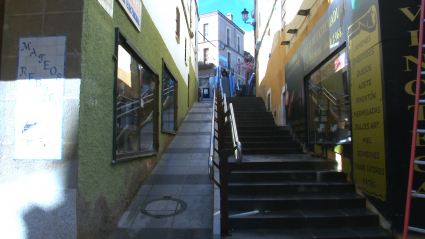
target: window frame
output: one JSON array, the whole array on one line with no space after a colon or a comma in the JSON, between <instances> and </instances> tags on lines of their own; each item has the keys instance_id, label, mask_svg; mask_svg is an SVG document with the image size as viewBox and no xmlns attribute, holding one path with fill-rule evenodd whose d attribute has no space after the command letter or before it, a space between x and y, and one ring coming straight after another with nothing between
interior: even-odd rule
<instances>
[{"instance_id":1,"label":"window frame","mask_svg":"<svg viewBox=\"0 0 425 239\"><path fill-rule=\"evenodd\" d=\"M159 79L159 74L155 70L148 62L140 53L137 49L118 27L115 30L115 53L114 58L115 62L114 66L113 101L113 142L112 159L112 163L122 162L150 156L158 154L159 145L158 128L158 107L159 101L158 97ZM116 152L117 149L116 138L117 111L117 107L116 106L117 102L116 91L117 93L118 67L118 49L120 45L123 48L134 58L147 70L154 76L155 80L154 101L153 124L154 122L153 133L153 149L149 150L117 155Z\"/></svg>"},{"instance_id":2,"label":"window frame","mask_svg":"<svg viewBox=\"0 0 425 239\"><path fill-rule=\"evenodd\" d=\"M177 134L177 128L178 110L178 81L174 74L171 71L164 59L163 57L162 59L162 65L161 92L161 133L165 133L175 135ZM168 71L167 73L174 79L175 83L175 87L174 92L175 98L174 102L175 106L174 123L174 131L171 131L163 128L163 104L162 100L163 94L162 82L164 74L164 71Z\"/></svg>"},{"instance_id":3,"label":"window frame","mask_svg":"<svg viewBox=\"0 0 425 239\"><path fill-rule=\"evenodd\" d=\"M190 74L188 74L188 85L187 83L188 87L188 95L187 104L187 108L189 108L190 102Z\"/></svg>"},{"instance_id":4,"label":"window frame","mask_svg":"<svg viewBox=\"0 0 425 239\"><path fill-rule=\"evenodd\" d=\"M231 67L231 52L229 51L227 51L228 55L227 53L228 63L228 69L232 68Z\"/></svg>"},{"instance_id":5,"label":"window frame","mask_svg":"<svg viewBox=\"0 0 425 239\"><path fill-rule=\"evenodd\" d=\"M306 141L308 144L329 145L352 145L353 143L352 137L353 132L352 127L352 120L351 95L350 78L347 78L347 83L348 99L350 107L348 117L349 115L349 123L348 129L351 135L351 140L347 142L340 142L342 143L337 142L337 143L329 141L319 142L310 140L311 134L311 127L310 116L311 118L310 109L310 102L309 100L310 96L310 92L308 88L308 81L312 74L316 72L333 58L344 50L348 57L348 46L344 43L336 49L330 54L304 77L305 102L306 102L305 114L307 119L305 123L306 131ZM346 66L349 67L349 64ZM348 75L348 68L347 73Z\"/></svg>"},{"instance_id":6,"label":"window frame","mask_svg":"<svg viewBox=\"0 0 425 239\"><path fill-rule=\"evenodd\" d=\"M284 9L286 1L287 0L281 0L281 29L283 32L283 29L285 26L286 25L284 19L286 15L286 10Z\"/></svg>"},{"instance_id":7,"label":"window frame","mask_svg":"<svg viewBox=\"0 0 425 239\"><path fill-rule=\"evenodd\" d=\"M203 49L204 53L203 51L204 57L203 55L204 60L205 61L203 61L205 65L210 63L208 62L209 54L209 48L205 48Z\"/></svg>"},{"instance_id":8,"label":"window frame","mask_svg":"<svg viewBox=\"0 0 425 239\"><path fill-rule=\"evenodd\" d=\"M180 42L180 12L178 7L176 7L176 31L175 29L177 43L179 44Z\"/></svg>"},{"instance_id":9,"label":"window frame","mask_svg":"<svg viewBox=\"0 0 425 239\"><path fill-rule=\"evenodd\" d=\"M204 42L207 41L208 33L208 28L209 26L208 25L210 24L206 23L204 24L203 25L204 28L203 29Z\"/></svg>"},{"instance_id":10,"label":"window frame","mask_svg":"<svg viewBox=\"0 0 425 239\"><path fill-rule=\"evenodd\" d=\"M240 37L238 34L237 39L237 45L238 53L242 53L240 51Z\"/></svg>"},{"instance_id":11,"label":"window frame","mask_svg":"<svg viewBox=\"0 0 425 239\"><path fill-rule=\"evenodd\" d=\"M185 38L185 47L184 60L185 62L187 67L187 38Z\"/></svg>"},{"instance_id":12,"label":"window frame","mask_svg":"<svg viewBox=\"0 0 425 239\"><path fill-rule=\"evenodd\" d=\"M231 46L231 32L229 27L226 27L226 40L227 40L226 42L228 46Z\"/></svg>"}]
</instances>

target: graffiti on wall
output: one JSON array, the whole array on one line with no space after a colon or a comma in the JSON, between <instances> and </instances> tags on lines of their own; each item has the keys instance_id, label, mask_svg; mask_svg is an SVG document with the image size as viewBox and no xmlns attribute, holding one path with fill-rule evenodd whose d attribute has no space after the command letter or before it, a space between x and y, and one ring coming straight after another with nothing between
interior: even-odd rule
<instances>
[{"instance_id":1,"label":"graffiti on wall","mask_svg":"<svg viewBox=\"0 0 425 239\"><path fill-rule=\"evenodd\" d=\"M17 78L17 91L16 102L15 125L14 159L17 160L61 160L62 156L63 108L64 80L66 52L66 36L39 36L37 37L20 37L19 40Z\"/></svg>"}]
</instances>

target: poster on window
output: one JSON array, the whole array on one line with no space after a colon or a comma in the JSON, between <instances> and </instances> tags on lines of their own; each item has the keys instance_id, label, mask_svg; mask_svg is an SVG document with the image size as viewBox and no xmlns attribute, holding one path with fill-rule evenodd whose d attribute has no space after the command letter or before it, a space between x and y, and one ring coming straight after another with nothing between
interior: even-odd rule
<instances>
[{"instance_id":1,"label":"poster on window","mask_svg":"<svg viewBox=\"0 0 425 239\"><path fill-rule=\"evenodd\" d=\"M64 78L65 69L66 36L39 36L37 37L19 37L19 46L17 76L17 91L16 102L15 125L14 160L62 160L63 110Z\"/></svg>"}]
</instances>

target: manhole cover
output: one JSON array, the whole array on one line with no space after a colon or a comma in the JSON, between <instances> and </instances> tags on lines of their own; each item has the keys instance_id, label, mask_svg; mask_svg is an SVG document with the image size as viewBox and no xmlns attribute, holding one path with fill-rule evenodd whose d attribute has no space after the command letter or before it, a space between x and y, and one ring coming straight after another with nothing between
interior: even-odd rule
<instances>
[{"instance_id":1,"label":"manhole cover","mask_svg":"<svg viewBox=\"0 0 425 239\"><path fill-rule=\"evenodd\" d=\"M152 200L147 202L143 204L141 208L141 212L146 215L152 217L159 219L163 218L177 215L185 211L187 207L187 203L182 200L173 198L169 196L165 196L165 197ZM163 210L159 212L161 212L168 209L172 209L170 208L157 208L162 206L165 207L173 207L174 213L168 214L157 214L156 210ZM175 202L175 204L169 204L170 201Z\"/></svg>"}]
</instances>

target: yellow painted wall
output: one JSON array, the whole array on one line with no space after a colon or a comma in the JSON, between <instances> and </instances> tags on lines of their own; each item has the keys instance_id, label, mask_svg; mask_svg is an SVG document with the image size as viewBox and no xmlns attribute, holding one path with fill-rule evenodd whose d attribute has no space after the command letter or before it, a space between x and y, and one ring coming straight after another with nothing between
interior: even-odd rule
<instances>
[{"instance_id":1,"label":"yellow painted wall","mask_svg":"<svg viewBox=\"0 0 425 239\"><path fill-rule=\"evenodd\" d=\"M321 17L326 11L332 1L333 0L318 0L312 4L312 1L304 0L299 9L311 9L310 13L307 17L301 16L296 16L292 22L286 25L283 29L283 31L276 47L272 53L268 64L266 73L260 84L256 88L256 97L262 97L265 103L267 102L267 92L271 87L271 110L274 114L276 110L276 116L275 121L279 126L281 123L281 115L282 117L281 108L281 100L282 88L285 84L285 66L290 59ZM286 33L288 29L294 29L292 28L298 29L298 34L290 34ZM280 42L290 40L290 45L286 46L284 45L280 45ZM268 50L260 48L260 51Z\"/></svg>"}]
</instances>

